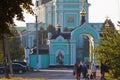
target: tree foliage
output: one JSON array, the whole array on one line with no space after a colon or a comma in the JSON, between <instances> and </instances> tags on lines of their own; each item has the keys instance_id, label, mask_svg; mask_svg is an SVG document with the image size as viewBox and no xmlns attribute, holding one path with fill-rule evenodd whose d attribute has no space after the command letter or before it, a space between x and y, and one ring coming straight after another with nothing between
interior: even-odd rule
<instances>
[{"instance_id":1,"label":"tree foliage","mask_svg":"<svg viewBox=\"0 0 120 80\"><path fill-rule=\"evenodd\" d=\"M110 27L104 27L103 31L102 29L102 34L101 39L99 45L95 48L95 52L97 55L97 59L98 61L103 63L104 64L108 65L110 69L109 74L111 74L111 77L118 78L120 75L120 63L119 65L120 59L120 45L119 47L120 43L120 35L116 29L115 31L115 28L108 26Z\"/></svg>"},{"instance_id":2,"label":"tree foliage","mask_svg":"<svg viewBox=\"0 0 120 80\"><path fill-rule=\"evenodd\" d=\"M14 21L15 16L17 20L19 20L24 21L24 17L23 14L24 10L25 10L30 13L33 13L31 6L32 4L33 6L32 1L33 0L0 0L0 34L6 33L10 33L9 26L10 28L10 24L14 25L15 24Z\"/></svg>"},{"instance_id":3,"label":"tree foliage","mask_svg":"<svg viewBox=\"0 0 120 80\"><path fill-rule=\"evenodd\" d=\"M23 14L24 10L25 10L30 13L33 13L31 6L32 4L33 6L32 1L33 0L0 0L0 39L2 39L4 43L3 42L4 49L7 49L3 51L5 52L3 53L7 54L4 56L4 60L6 59L5 57L9 58L8 59L8 63L10 66L10 73L13 74L12 71L12 69L11 60L9 56L10 56L9 54L7 42L8 42L8 38L7 40L8 35L5 34L14 34L10 32L10 29L11 25L15 25L14 18L16 18L18 20L24 21L24 17ZM6 65L7 63L5 60L4 63L5 71L4 71L6 79L7 78L9 78L8 76L7 69Z\"/></svg>"},{"instance_id":4,"label":"tree foliage","mask_svg":"<svg viewBox=\"0 0 120 80\"><path fill-rule=\"evenodd\" d=\"M72 31L68 28L66 27L62 30L65 32L69 32Z\"/></svg>"},{"instance_id":5,"label":"tree foliage","mask_svg":"<svg viewBox=\"0 0 120 80\"><path fill-rule=\"evenodd\" d=\"M12 33L14 34L11 36L9 36L9 48L12 62L14 60L23 60L25 58L24 49L21 45L20 36L17 31L16 28L17 27L11 27L10 30L11 34Z\"/></svg>"},{"instance_id":6,"label":"tree foliage","mask_svg":"<svg viewBox=\"0 0 120 80\"><path fill-rule=\"evenodd\" d=\"M115 27L111 20L110 19L106 19L104 23L103 22L102 30L105 28L106 24L109 24L110 27L114 29L115 29Z\"/></svg>"},{"instance_id":7,"label":"tree foliage","mask_svg":"<svg viewBox=\"0 0 120 80\"><path fill-rule=\"evenodd\" d=\"M10 49L10 55L12 55L11 58L12 61L17 60L23 61L25 59L24 48L21 46L17 46L15 47Z\"/></svg>"},{"instance_id":8,"label":"tree foliage","mask_svg":"<svg viewBox=\"0 0 120 80\"><path fill-rule=\"evenodd\" d=\"M50 25L47 27L47 31L52 33L53 34L57 33L56 32L56 30L54 26Z\"/></svg>"}]
</instances>

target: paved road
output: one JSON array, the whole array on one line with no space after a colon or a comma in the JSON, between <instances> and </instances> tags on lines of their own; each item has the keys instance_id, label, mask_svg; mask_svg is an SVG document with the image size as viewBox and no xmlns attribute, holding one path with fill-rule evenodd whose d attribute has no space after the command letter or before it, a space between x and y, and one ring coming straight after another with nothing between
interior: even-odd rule
<instances>
[{"instance_id":1,"label":"paved road","mask_svg":"<svg viewBox=\"0 0 120 80\"><path fill-rule=\"evenodd\" d=\"M46 78L48 80L75 80L72 74L72 70L58 70L54 69L56 70L52 69L41 69L40 71L30 72L28 72L24 74L17 74L14 76L19 77L20 77L27 78L25 77L30 78Z\"/></svg>"},{"instance_id":2,"label":"paved road","mask_svg":"<svg viewBox=\"0 0 120 80\"><path fill-rule=\"evenodd\" d=\"M48 80L75 80L72 74L72 70L70 69L61 69L63 70L57 69L41 69L40 71L28 72L27 72L23 74L16 74L13 76L17 77L30 78L46 78ZM97 71L97 76L99 76L99 71ZM80 80L85 80L81 78ZM1 74L0 76L2 76ZM98 78L97 80L99 80Z\"/></svg>"}]
</instances>

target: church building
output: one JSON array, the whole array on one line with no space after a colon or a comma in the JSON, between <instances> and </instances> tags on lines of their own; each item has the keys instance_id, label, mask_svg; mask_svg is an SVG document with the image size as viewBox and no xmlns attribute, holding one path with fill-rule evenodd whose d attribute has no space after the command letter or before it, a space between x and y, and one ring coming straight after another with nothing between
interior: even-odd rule
<instances>
[{"instance_id":1,"label":"church building","mask_svg":"<svg viewBox=\"0 0 120 80\"><path fill-rule=\"evenodd\" d=\"M90 3L89 5L88 0L51 0L43 4L42 4L41 0L39 0L38 13L38 22L40 27L41 25L45 28L49 26L49 25L53 25L57 30L57 32L53 34L50 31L48 34L48 39L49 43L48 54L42 55L41 55L39 51L39 64L40 68L46 68L50 66L62 65L69 66L74 65L77 61L90 62L96 62L96 60L95 56L96 56L93 51L95 47L96 47L98 43L100 38L100 34L103 23L89 23L89 9ZM34 55L30 54L29 59L29 65L34 68L36 68L37 62L34 61L36 61L37 55ZM29 34L27 37L27 45L30 49L33 45L33 42L30 41L32 41L36 38L35 35L36 34ZM31 30L35 31L35 30L31 28L31 24L35 29L35 24L27 23L27 28L25 28L29 31ZM71 31L67 32L65 30L66 28L70 30ZM27 51L26 54L28 53L29 55L29 51L25 50ZM97 14L96 12L95 14ZM46 66L43 66L44 65Z\"/></svg>"}]
</instances>

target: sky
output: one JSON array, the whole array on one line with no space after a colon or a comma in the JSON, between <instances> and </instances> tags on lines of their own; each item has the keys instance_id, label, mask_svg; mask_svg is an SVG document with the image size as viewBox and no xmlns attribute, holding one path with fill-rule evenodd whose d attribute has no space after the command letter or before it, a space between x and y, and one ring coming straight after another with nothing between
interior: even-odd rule
<instances>
[{"instance_id":1,"label":"sky","mask_svg":"<svg viewBox=\"0 0 120 80\"><path fill-rule=\"evenodd\" d=\"M111 20L115 25L118 30L119 28L117 25L117 21L120 21L120 0L89 0L87 1L91 4L89 8L89 22L92 23L103 23L105 20L107 15L109 18L110 20L111 18ZM22 26L26 26L26 22L27 23L35 22L35 17L29 14L24 13L26 14L24 14L25 18L25 22L15 21L16 25L22 27ZM33 0L33 3L35 3L35 0Z\"/></svg>"}]
</instances>

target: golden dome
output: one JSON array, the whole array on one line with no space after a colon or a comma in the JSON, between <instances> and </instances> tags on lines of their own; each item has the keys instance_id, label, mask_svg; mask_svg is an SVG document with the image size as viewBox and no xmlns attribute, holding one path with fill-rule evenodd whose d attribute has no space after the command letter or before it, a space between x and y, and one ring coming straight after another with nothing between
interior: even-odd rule
<instances>
[{"instance_id":1,"label":"golden dome","mask_svg":"<svg viewBox=\"0 0 120 80\"><path fill-rule=\"evenodd\" d=\"M57 27L58 28L59 28L60 30L61 26L59 23Z\"/></svg>"},{"instance_id":2,"label":"golden dome","mask_svg":"<svg viewBox=\"0 0 120 80\"><path fill-rule=\"evenodd\" d=\"M86 13L85 9L82 9L80 13L81 16L85 16L86 14Z\"/></svg>"},{"instance_id":3,"label":"golden dome","mask_svg":"<svg viewBox=\"0 0 120 80\"><path fill-rule=\"evenodd\" d=\"M108 21L105 25L106 28L109 27Z\"/></svg>"}]
</instances>

